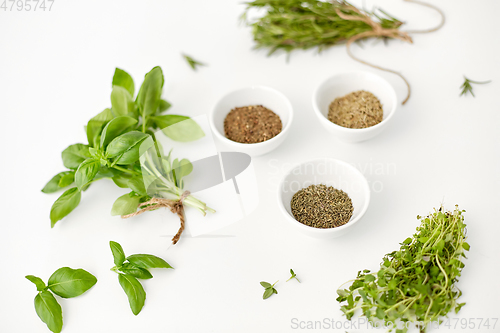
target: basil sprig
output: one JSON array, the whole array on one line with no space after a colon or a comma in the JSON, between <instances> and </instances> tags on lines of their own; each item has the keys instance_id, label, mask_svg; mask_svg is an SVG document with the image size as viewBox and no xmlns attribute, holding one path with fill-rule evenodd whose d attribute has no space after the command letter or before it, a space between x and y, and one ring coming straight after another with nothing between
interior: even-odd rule
<instances>
[{"instance_id":1,"label":"basil sprig","mask_svg":"<svg viewBox=\"0 0 500 333\"><path fill-rule=\"evenodd\" d=\"M134 315L138 315L141 311L144 305L146 298L146 294L142 285L137 279L149 279L153 278L152 274L148 270L152 268L173 268L164 260L153 255L145 254L136 254L126 257L122 247L119 243L110 240L110 247L113 255L115 266L110 269L118 274L118 279L121 286L128 298L130 307Z\"/></svg>"},{"instance_id":2,"label":"basil sprig","mask_svg":"<svg viewBox=\"0 0 500 333\"><path fill-rule=\"evenodd\" d=\"M53 293L63 298L71 298L76 297L84 293L96 284L97 280L92 274L82 269L73 269L66 266L55 271L50 277L47 284L40 278L29 274L25 278L35 284L38 292L34 300L35 309L37 314L52 332L57 333L61 332L63 324L62 310Z\"/></svg>"}]
</instances>

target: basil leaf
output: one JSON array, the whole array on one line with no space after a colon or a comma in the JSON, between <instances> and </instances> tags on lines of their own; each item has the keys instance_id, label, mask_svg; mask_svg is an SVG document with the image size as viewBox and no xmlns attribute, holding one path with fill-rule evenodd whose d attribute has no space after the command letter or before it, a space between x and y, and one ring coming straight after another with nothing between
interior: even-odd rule
<instances>
[{"instance_id":1,"label":"basil leaf","mask_svg":"<svg viewBox=\"0 0 500 333\"><path fill-rule=\"evenodd\" d=\"M60 220L66 216L77 207L80 202L81 197L81 193L76 186L65 191L53 204L50 212L51 226L53 228L56 222Z\"/></svg>"},{"instance_id":2,"label":"basil leaf","mask_svg":"<svg viewBox=\"0 0 500 333\"><path fill-rule=\"evenodd\" d=\"M167 110L171 107L171 105L168 101L161 99L160 100L159 104L158 113L159 113L163 112Z\"/></svg>"},{"instance_id":3,"label":"basil leaf","mask_svg":"<svg viewBox=\"0 0 500 333\"><path fill-rule=\"evenodd\" d=\"M112 216L121 215L125 215L133 213L137 211L138 206L140 202L140 197L138 196L130 196L130 194L125 194L117 198L112 207L111 214Z\"/></svg>"},{"instance_id":4,"label":"basil leaf","mask_svg":"<svg viewBox=\"0 0 500 333\"><path fill-rule=\"evenodd\" d=\"M41 291L45 290L46 286L42 279L39 278L35 276L31 275L27 275L26 278L27 279L36 285L37 291Z\"/></svg>"},{"instance_id":5,"label":"basil leaf","mask_svg":"<svg viewBox=\"0 0 500 333\"><path fill-rule=\"evenodd\" d=\"M91 147L98 147L99 141L100 141L99 137L103 128L109 121L113 119L113 115L110 109L106 109L88 121L86 129L88 142Z\"/></svg>"},{"instance_id":6,"label":"basil leaf","mask_svg":"<svg viewBox=\"0 0 500 333\"><path fill-rule=\"evenodd\" d=\"M122 134L128 130L132 126L137 123L137 120L131 117L127 116L118 116L107 123L102 132L100 142L100 148L104 148L116 137Z\"/></svg>"},{"instance_id":7,"label":"basil leaf","mask_svg":"<svg viewBox=\"0 0 500 333\"><path fill-rule=\"evenodd\" d=\"M119 267L124 263L125 259L125 255L122 247L119 243L112 241L110 241L110 246L113 256L115 265L118 267Z\"/></svg>"},{"instance_id":8,"label":"basil leaf","mask_svg":"<svg viewBox=\"0 0 500 333\"><path fill-rule=\"evenodd\" d=\"M82 294L95 285L97 281L96 277L90 273L82 269L74 269L67 267L63 267L54 272L49 279L48 284L48 288L57 295L64 298L70 298L78 296Z\"/></svg>"},{"instance_id":9,"label":"basil leaf","mask_svg":"<svg viewBox=\"0 0 500 333\"><path fill-rule=\"evenodd\" d=\"M112 179L115 184L116 185L121 188L129 188L128 183L128 182L132 177L131 175L123 173L122 173L113 177Z\"/></svg>"},{"instance_id":10,"label":"basil leaf","mask_svg":"<svg viewBox=\"0 0 500 333\"><path fill-rule=\"evenodd\" d=\"M139 91L137 98L137 104L144 122L146 116L153 114L157 111L159 107L162 90L164 82L163 74L161 68L158 66L153 68L150 72L146 74L144 81Z\"/></svg>"},{"instance_id":11,"label":"basil leaf","mask_svg":"<svg viewBox=\"0 0 500 333\"><path fill-rule=\"evenodd\" d=\"M133 190L135 192L143 196L146 196L147 194L142 176L136 176L129 179L127 184L129 188Z\"/></svg>"},{"instance_id":12,"label":"basil leaf","mask_svg":"<svg viewBox=\"0 0 500 333\"><path fill-rule=\"evenodd\" d=\"M63 171L54 176L44 187L41 191L46 194L53 193L71 184L74 181L71 181L68 185L66 181L62 182L63 179L69 179L65 177L69 175L69 176L74 177L74 172L72 171Z\"/></svg>"},{"instance_id":13,"label":"basil leaf","mask_svg":"<svg viewBox=\"0 0 500 333\"><path fill-rule=\"evenodd\" d=\"M135 254L128 257L127 258L128 261L137 266L143 268L147 269L152 268L173 268L173 267L169 265L166 261L160 258L153 255L145 254Z\"/></svg>"},{"instance_id":14,"label":"basil leaf","mask_svg":"<svg viewBox=\"0 0 500 333\"><path fill-rule=\"evenodd\" d=\"M113 87L114 86L120 86L126 89L133 98L135 90L134 82L131 76L125 71L118 68L116 68L115 71L112 82Z\"/></svg>"},{"instance_id":15,"label":"basil leaf","mask_svg":"<svg viewBox=\"0 0 500 333\"><path fill-rule=\"evenodd\" d=\"M137 131L132 131L121 135L114 139L108 146L106 150L106 156L109 158L116 158L115 163L121 165L125 165L133 163L139 159L139 150L140 144L150 135Z\"/></svg>"},{"instance_id":16,"label":"basil leaf","mask_svg":"<svg viewBox=\"0 0 500 333\"><path fill-rule=\"evenodd\" d=\"M124 263L119 269L119 270L128 275L130 275L138 279L149 279L153 278L152 274L147 270L130 263Z\"/></svg>"},{"instance_id":17,"label":"basil leaf","mask_svg":"<svg viewBox=\"0 0 500 333\"><path fill-rule=\"evenodd\" d=\"M42 291L36 296L34 300L35 308L36 312L39 317L47 326L52 332L57 333L61 332L63 324L62 314L62 310L60 306L52 294L48 291Z\"/></svg>"},{"instance_id":18,"label":"basil leaf","mask_svg":"<svg viewBox=\"0 0 500 333\"><path fill-rule=\"evenodd\" d=\"M75 172L71 171L61 177L61 178L58 185L61 189L70 185L74 182L75 176Z\"/></svg>"},{"instance_id":19,"label":"basil leaf","mask_svg":"<svg viewBox=\"0 0 500 333\"><path fill-rule=\"evenodd\" d=\"M73 144L68 147L63 151L61 155L63 163L66 168L76 170L82 162L86 159L91 157L89 150L89 146L82 144Z\"/></svg>"},{"instance_id":20,"label":"basil leaf","mask_svg":"<svg viewBox=\"0 0 500 333\"><path fill-rule=\"evenodd\" d=\"M100 160L93 158L89 158L82 162L76 172L75 177L75 182L79 190L80 190L91 181L92 181L98 172L100 168Z\"/></svg>"},{"instance_id":21,"label":"basil leaf","mask_svg":"<svg viewBox=\"0 0 500 333\"><path fill-rule=\"evenodd\" d=\"M115 116L124 116L131 113L135 110L135 104L129 92L124 88L120 86L114 86L111 94L111 98L112 110Z\"/></svg>"},{"instance_id":22,"label":"basil leaf","mask_svg":"<svg viewBox=\"0 0 500 333\"><path fill-rule=\"evenodd\" d=\"M175 141L185 142L194 141L199 139L205 136L205 134L199 125L195 121L188 117L176 115L163 115L159 116L153 116L152 119L162 130L163 133L170 138Z\"/></svg>"},{"instance_id":23,"label":"basil leaf","mask_svg":"<svg viewBox=\"0 0 500 333\"><path fill-rule=\"evenodd\" d=\"M134 277L129 275L123 274L118 275L119 282L126 294L128 298L130 307L134 315L138 315L142 309L144 305L146 297L146 294L140 282Z\"/></svg>"}]
</instances>

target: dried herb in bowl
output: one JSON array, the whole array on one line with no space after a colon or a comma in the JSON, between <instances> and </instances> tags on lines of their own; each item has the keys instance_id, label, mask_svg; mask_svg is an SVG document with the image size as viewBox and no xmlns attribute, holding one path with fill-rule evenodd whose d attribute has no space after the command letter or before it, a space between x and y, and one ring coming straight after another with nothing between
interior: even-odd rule
<instances>
[{"instance_id":1,"label":"dried herb in bowl","mask_svg":"<svg viewBox=\"0 0 500 333\"><path fill-rule=\"evenodd\" d=\"M330 104L329 108L328 119L338 125L349 128L359 129L373 126L381 122L383 118L383 109L380 102L376 96L369 92L361 90L353 92L342 97L337 98Z\"/></svg>"},{"instance_id":2,"label":"dried herb in bowl","mask_svg":"<svg viewBox=\"0 0 500 333\"><path fill-rule=\"evenodd\" d=\"M352 200L344 191L336 189L333 186L319 185L311 185L308 187L300 190L292 196L291 205L292 214L297 221L308 226L324 229L338 227L349 222L352 216L353 210Z\"/></svg>"},{"instance_id":3,"label":"dried herb in bowl","mask_svg":"<svg viewBox=\"0 0 500 333\"><path fill-rule=\"evenodd\" d=\"M224 131L227 138L233 141L244 143L256 143L263 142L272 138L280 133L282 129L282 123L280 117L272 111L261 105L250 105L252 106L237 107L231 110L226 117L224 121Z\"/></svg>"}]
</instances>

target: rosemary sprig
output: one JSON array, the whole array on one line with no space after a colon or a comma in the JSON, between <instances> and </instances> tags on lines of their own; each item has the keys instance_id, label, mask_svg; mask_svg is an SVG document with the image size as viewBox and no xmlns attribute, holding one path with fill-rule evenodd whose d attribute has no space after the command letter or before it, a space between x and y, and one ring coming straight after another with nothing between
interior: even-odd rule
<instances>
[{"instance_id":1,"label":"rosemary sprig","mask_svg":"<svg viewBox=\"0 0 500 333\"><path fill-rule=\"evenodd\" d=\"M471 80L464 76L465 81L464 82L461 86L460 89L462 89L460 96L465 95L470 92L470 93L474 98L475 96L473 92L473 88L471 85L471 83L476 84L486 84L491 82L491 80L485 81L475 81Z\"/></svg>"},{"instance_id":2,"label":"rosemary sprig","mask_svg":"<svg viewBox=\"0 0 500 333\"><path fill-rule=\"evenodd\" d=\"M188 65L194 70L196 71L197 70L197 66L206 66L206 64L198 61L189 56L185 54L182 54L183 58L187 61Z\"/></svg>"}]
</instances>

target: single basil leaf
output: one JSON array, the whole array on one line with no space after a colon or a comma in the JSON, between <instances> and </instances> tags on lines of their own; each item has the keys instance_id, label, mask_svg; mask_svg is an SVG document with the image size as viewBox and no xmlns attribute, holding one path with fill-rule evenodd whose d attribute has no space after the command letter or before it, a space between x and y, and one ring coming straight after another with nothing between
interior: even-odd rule
<instances>
[{"instance_id":1,"label":"single basil leaf","mask_svg":"<svg viewBox=\"0 0 500 333\"><path fill-rule=\"evenodd\" d=\"M149 279L153 278L152 274L147 270L130 263L124 263L119 269L120 271L124 273L132 276L138 279Z\"/></svg>"},{"instance_id":2,"label":"single basil leaf","mask_svg":"<svg viewBox=\"0 0 500 333\"><path fill-rule=\"evenodd\" d=\"M39 278L35 276L31 275L27 275L26 278L27 279L36 285L37 291L41 291L45 290L46 286L42 279Z\"/></svg>"},{"instance_id":3,"label":"single basil leaf","mask_svg":"<svg viewBox=\"0 0 500 333\"><path fill-rule=\"evenodd\" d=\"M137 176L130 178L127 183L129 188L133 190L135 192L143 196L146 196L147 194L142 176Z\"/></svg>"},{"instance_id":4,"label":"single basil leaf","mask_svg":"<svg viewBox=\"0 0 500 333\"><path fill-rule=\"evenodd\" d=\"M130 196L130 194L125 194L117 198L112 207L111 214L112 216L121 215L127 215L136 212L139 204L140 202L140 197L136 196Z\"/></svg>"},{"instance_id":5,"label":"single basil leaf","mask_svg":"<svg viewBox=\"0 0 500 333\"><path fill-rule=\"evenodd\" d=\"M205 134L199 125L195 121L188 117L176 115L162 115L152 117L153 121L161 128L163 133L170 138L175 141L184 142L194 141L199 139L205 136Z\"/></svg>"},{"instance_id":6,"label":"single basil leaf","mask_svg":"<svg viewBox=\"0 0 500 333\"><path fill-rule=\"evenodd\" d=\"M66 168L76 170L82 162L86 159L91 157L89 150L89 146L82 144L73 144L68 147L64 150L61 155L63 163Z\"/></svg>"},{"instance_id":7,"label":"single basil leaf","mask_svg":"<svg viewBox=\"0 0 500 333\"><path fill-rule=\"evenodd\" d=\"M120 86L114 86L111 94L111 98L112 110L115 116L124 116L131 113L135 110L135 104L129 92L124 88Z\"/></svg>"},{"instance_id":8,"label":"single basil leaf","mask_svg":"<svg viewBox=\"0 0 500 333\"><path fill-rule=\"evenodd\" d=\"M75 172L69 171L63 171L54 176L44 187L42 190L42 192L47 194L56 192L57 191L69 185L73 182L73 181L67 185L66 182L61 182L62 179L65 179L65 176L69 176L67 175L73 176Z\"/></svg>"},{"instance_id":9,"label":"single basil leaf","mask_svg":"<svg viewBox=\"0 0 500 333\"><path fill-rule=\"evenodd\" d=\"M121 135L113 140L108 146L106 150L106 156L109 158L116 158L115 163L121 165L125 165L133 163L139 159L139 154L140 144L150 135L137 131L132 131Z\"/></svg>"},{"instance_id":10,"label":"single basil leaf","mask_svg":"<svg viewBox=\"0 0 500 333\"><path fill-rule=\"evenodd\" d=\"M113 119L113 115L110 109L106 109L88 121L86 129L88 142L91 147L98 147L101 132L104 127L109 121Z\"/></svg>"},{"instance_id":11,"label":"single basil leaf","mask_svg":"<svg viewBox=\"0 0 500 333\"><path fill-rule=\"evenodd\" d=\"M119 283L125 292L128 298L130 307L134 315L138 315L142 309L144 305L146 297L146 294L140 282L134 277L129 275L123 274L118 274Z\"/></svg>"},{"instance_id":12,"label":"single basil leaf","mask_svg":"<svg viewBox=\"0 0 500 333\"><path fill-rule=\"evenodd\" d=\"M65 191L53 204L50 212L51 226L53 228L56 222L60 220L66 216L77 207L80 202L81 197L81 193L76 186Z\"/></svg>"},{"instance_id":13,"label":"single basil leaf","mask_svg":"<svg viewBox=\"0 0 500 333\"><path fill-rule=\"evenodd\" d=\"M100 168L100 161L94 158L89 158L80 164L80 165L76 172L75 177L75 182L79 190L80 190L91 181L92 181L98 172Z\"/></svg>"},{"instance_id":14,"label":"single basil leaf","mask_svg":"<svg viewBox=\"0 0 500 333\"><path fill-rule=\"evenodd\" d=\"M263 295L263 299L266 299L270 297L274 293L274 289L272 288L267 288L264 293Z\"/></svg>"},{"instance_id":15,"label":"single basil leaf","mask_svg":"<svg viewBox=\"0 0 500 333\"><path fill-rule=\"evenodd\" d=\"M61 178L58 185L61 189L70 185L74 182L75 176L75 172L71 171L61 177Z\"/></svg>"},{"instance_id":16,"label":"single basil leaf","mask_svg":"<svg viewBox=\"0 0 500 333\"><path fill-rule=\"evenodd\" d=\"M143 268L147 269L152 268L173 268L166 261L160 258L153 255L145 254L135 254L128 257L127 258L128 261L137 266Z\"/></svg>"},{"instance_id":17,"label":"single basil leaf","mask_svg":"<svg viewBox=\"0 0 500 333\"><path fill-rule=\"evenodd\" d=\"M122 265L124 263L125 259L125 254L122 247L119 243L112 241L110 241L110 246L113 256L115 265L118 267Z\"/></svg>"},{"instance_id":18,"label":"single basil leaf","mask_svg":"<svg viewBox=\"0 0 500 333\"><path fill-rule=\"evenodd\" d=\"M143 122L147 115L153 114L158 110L160 102L162 90L164 82L163 74L161 68L158 66L153 68L150 72L146 74L144 81L139 91L137 98L137 104L139 108L141 116L143 117Z\"/></svg>"},{"instance_id":19,"label":"single basil leaf","mask_svg":"<svg viewBox=\"0 0 500 333\"><path fill-rule=\"evenodd\" d=\"M48 291L42 291L35 297L34 302L36 312L39 317L47 326L52 332L57 333L61 332L63 324L62 311L60 306L52 294Z\"/></svg>"},{"instance_id":20,"label":"single basil leaf","mask_svg":"<svg viewBox=\"0 0 500 333\"><path fill-rule=\"evenodd\" d=\"M158 111L158 113L164 112L168 110L171 106L171 105L168 101L161 99L160 99Z\"/></svg>"},{"instance_id":21,"label":"single basil leaf","mask_svg":"<svg viewBox=\"0 0 500 333\"><path fill-rule=\"evenodd\" d=\"M107 123L102 132L100 142L100 148L104 148L116 137L126 132L132 126L137 123L137 120L131 117L127 116L118 116Z\"/></svg>"},{"instance_id":22,"label":"single basil leaf","mask_svg":"<svg viewBox=\"0 0 500 333\"><path fill-rule=\"evenodd\" d=\"M126 89L132 97L134 96L135 88L134 82L131 76L125 71L118 68L116 68L115 71L112 82L113 87L114 86L120 86Z\"/></svg>"},{"instance_id":23,"label":"single basil leaf","mask_svg":"<svg viewBox=\"0 0 500 333\"><path fill-rule=\"evenodd\" d=\"M270 283L262 281L261 283L260 281L261 286L262 286L267 289L267 288L271 288L272 286Z\"/></svg>"},{"instance_id":24,"label":"single basil leaf","mask_svg":"<svg viewBox=\"0 0 500 333\"><path fill-rule=\"evenodd\" d=\"M67 267L63 267L54 272L49 279L48 284L48 288L57 295L64 298L72 298L81 295L95 285L97 281L96 277L90 273L82 269L74 269Z\"/></svg>"},{"instance_id":25,"label":"single basil leaf","mask_svg":"<svg viewBox=\"0 0 500 333\"><path fill-rule=\"evenodd\" d=\"M121 173L113 177L112 179L115 184L116 185L121 188L129 188L128 183L128 181L133 177L130 175L125 173Z\"/></svg>"}]
</instances>

